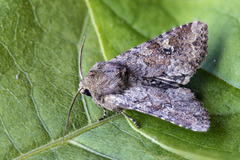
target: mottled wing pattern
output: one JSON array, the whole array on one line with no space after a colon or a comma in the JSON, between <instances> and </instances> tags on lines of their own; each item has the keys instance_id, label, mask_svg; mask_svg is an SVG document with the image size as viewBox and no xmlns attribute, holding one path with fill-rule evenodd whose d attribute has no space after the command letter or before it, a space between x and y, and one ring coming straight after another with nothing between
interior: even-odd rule
<instances>
[{"instance_id":1,"label":"mottled wing pattern","mask_svg":"<svg viewBox=\"0 0 240 160\"><path fill-rule=\"evenodd\" d=\"M196 21L176 28L164 33L159 36L140 45L127 51L111 60L109 62L114 62L125 65L131 71L130 73L137 77L145 77L162 79L164 81L172 82L180 84L187 84L192 75L194 74L197 68L199 68L207 53L207 45L208 35L207 24Z\"/></svg>"},{"instance_id":2,"label":"mottled wing pattern","mask_svg":"<svg viewBox=\"0 0 240 160\"><path fill-rule=\"evenodd\" d=\"M175 88L170 86L162 88L151 87L143 86L139 86L137 87L132 87L120 94L111 94L104 96L104 101L106 106L119 106L120 108L134 110L157 117L188 129L195 131L204 132L208 130L209 126L209 116L207 110L201 107L201 103L195 99L194 95L189 89L181 87Z\"/></svg>"}]
</instances>

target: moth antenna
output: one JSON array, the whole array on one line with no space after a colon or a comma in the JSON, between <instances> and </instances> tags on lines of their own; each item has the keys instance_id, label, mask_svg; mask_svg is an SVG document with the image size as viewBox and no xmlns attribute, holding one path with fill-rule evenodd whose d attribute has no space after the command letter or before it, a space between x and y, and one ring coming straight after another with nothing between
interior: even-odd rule
<instances>
[{"instance_id":1,"label":"moth antenna","mask_svg":"<svg viewBox=\"0 0 240 160\"><path fill-rule=\"evenodd\" d=\"M79 70L80 78L83 79L83 76L81 68L81 63L82 55L82 51L84 46L85 40L85 36L83 36L81 48L79 54Z\"/></svg>"},{"instance_id":2,"label":"moth antenna","mask_svg":"<svg viewBox=\"0 0 240 160\"><path fill-rule=\"evenodd\" d=\"M75 101L78 95L82 89L83 88L79 88L73 100L69 109L68 116L67 115L67 120L64 132L62 143L64 142L64 139L66 132L69 122L70 114L73 107ZM81 79L83 79L83 76L81 68L82 51L84 46L85 40L85 36L83 36L82 43L79 54L79 74Z\"/></svg>"},{"instance_id":3,"label":"moth antenna","mask_svg":"<svg viewBox=\"0 0 240 160\"><path fill-rule=\"evenodd\" d=\"M79 88L73 100L69 109L68 116L67 115L67 120L64 132L62 143L64 142L64 139L66 132L69 122L70 114L73 107L73 105L78 95L82 89Z\"/></svg>"}]
</instances>

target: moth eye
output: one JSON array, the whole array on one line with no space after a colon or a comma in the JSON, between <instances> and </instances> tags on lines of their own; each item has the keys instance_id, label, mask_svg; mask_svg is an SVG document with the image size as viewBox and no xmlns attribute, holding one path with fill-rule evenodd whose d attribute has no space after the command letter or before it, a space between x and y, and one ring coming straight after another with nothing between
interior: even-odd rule
<instances>
[{"instance_id":1,"label":"moth eye","mask_svg":"<svg viewBox=\"0 0 240 160\"><path fill-rule=\"evenodd\" d=\"M91 97L91 94L88 89L83 89L85 90L81 93L83 94Z\"/></svg>"}]
</instances>

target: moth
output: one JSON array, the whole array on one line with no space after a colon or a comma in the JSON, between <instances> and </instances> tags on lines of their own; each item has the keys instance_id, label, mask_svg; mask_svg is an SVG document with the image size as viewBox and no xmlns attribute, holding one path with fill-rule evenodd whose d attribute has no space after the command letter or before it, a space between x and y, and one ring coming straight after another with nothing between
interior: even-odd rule
<instances>
[{"instance_id":1,"label":"moth","mask_svg":"<svg viewBox=\"0 0 240 160\"><path fill-rule=\"evenodd\" d=\"M83 79L82 75L78 91L69 110L67 125L68 124L70 112L73 104L76 98L79 93L91 97L96 104L104 109L104 114L100 121L106 117L106 109L119 112L127 116L138 128L138 124L128 115L124 111L125 109L138 111L150 115L163 119L184 128L200 132L204 132L208 130L210 124L208 111L202 107L201 102L196 99L193 92L189 89L183 86L187 84L195 72L201 65L207 54L208 29L207 24L197 21L186 24L170 30L121 54L107 62L98 62L92 67ZM82 52L82 47L81 49L80 57Z\"/></svg>"}]
</instances>

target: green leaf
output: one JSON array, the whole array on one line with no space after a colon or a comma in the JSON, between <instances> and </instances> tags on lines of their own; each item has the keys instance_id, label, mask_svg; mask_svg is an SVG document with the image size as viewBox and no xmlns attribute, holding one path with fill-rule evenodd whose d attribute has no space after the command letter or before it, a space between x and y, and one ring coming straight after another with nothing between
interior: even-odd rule
<instances>
[{"instance_id":1,"label":"green leaf","mask_svg":"<svg viewBox=\"0 0 240 160\"><path fill-rule=\"evenodd\" d=\"M0 159L23 159L27 158L36 159L185 159L181 157L193 159L235 159L239 158L240 120L239 110L240 85L238 55L239 2L235 0L228 3L222 0L198 0L194 1L176 0L157 0L153 1L141 0L131 1L93 0L79 1L75 0L61 1L39 1L35 0L27 1L22 0L16 1L10 1L2 0L0 8L0 47L0 119L1 123L0 132ZM92 65L98 61L107 61L125 51L178 25L193 21L195 18L209 25L209 53L202 67L191 80L188 86L196 92L196 96L201 100L210 113L211 128L207 133L200 133L187 130L157 118L133 111L126 111L140 124L141 128L137 129L121 115L108 111L108 119L100 122L96 121L103 115L103 110L92 102L90 98L83 97L77 99L70 117L70 122L64 144L61 142L65 125L68 109L77 89L79 81L78 64L78 52L80 48L82 36L87 35L83 53L82 68L84 75L88 72Z\"/></svg>"},{"instance_id":2,"label":"green leaf","mask_svg":"<svg viewBox=\"0 0 240 160\"><path fill-rule=\"evenodd\" d=\"M78 68L78 53L81 43L82 35L87 35L87 39L84 54L84 63L83 67L85 74L88 69L86 63L89 67L97 61L103 59L97 36L98 33L94 28L85 3L84 1L70 0L65 2L55 1L28 1L20 0L18 1L5 1L1 2L0 27L0 97L1 104L0 109L0 119L1 123L0 132L0 159L27 159L25 158L37 159L137 159L141 158L148 159L164 158L179 159L179 156L166 151L143 136L133 130L122 115L113 115L113 113L109 113L109 119L97 123L97 119L101 117L103 113L102 109L93 104L90 99L78 99L71 115L70 123L64 144L62 144L62 137L69 107L79 83Z\"/></svg>"}]
</instances>

